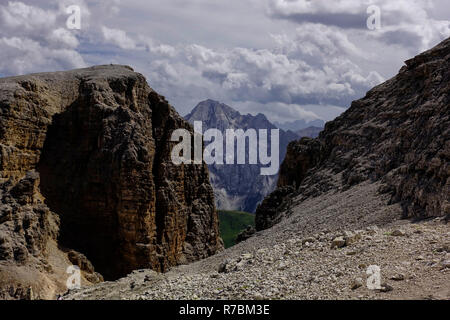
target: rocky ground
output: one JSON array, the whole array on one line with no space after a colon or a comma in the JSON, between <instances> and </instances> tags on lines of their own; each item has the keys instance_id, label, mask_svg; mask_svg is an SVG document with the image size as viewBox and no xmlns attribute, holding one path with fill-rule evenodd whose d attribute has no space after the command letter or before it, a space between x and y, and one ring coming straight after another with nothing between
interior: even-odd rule
<instances>
[{"instance_id":1,"label":"rocky ground","mask_svg":"<svg viewBox=\"0 0 450 320\"><path fill-rule=\"evenodd\" d=\"M178 166L171 160L171 150L176 143L169 141L173 130L184 128L193 134L193 127L174 110L164 98L151 89L142 75L125 66L107 65L61 72L41 73L0 79L0 299L50 299L66 289L66 267L76 264L87 274L86 280L96 282L101 278L93 269L109 280L116 280L136 269L147 267L161 271L172 266L205 258L223 248L209 175L206 164Z\"/></svg>"},{"instance_id":2,"label":"rocky ground","mask_svg":"<svg viewBox=\"0 0 450 320\"><path fill-rule=\"evenodd\" d=\"M63 299L283 299L450 299L450 227L442 217L420 222L398 219L402 209L397 205L387 205L388 197L378 193L379 184L364 183L349 190L339 193L329 193L323 196L305 201L296 207L283 222L270 229L258 233L250 239L207 259L188 265L176 267L163 275L149 270L138 270L126 277L114 282L107 282L67 293ZM380 289L369 289L366 282L371 279L367 272L368 266L380 266Z\"/></svg>"}]
</instances>

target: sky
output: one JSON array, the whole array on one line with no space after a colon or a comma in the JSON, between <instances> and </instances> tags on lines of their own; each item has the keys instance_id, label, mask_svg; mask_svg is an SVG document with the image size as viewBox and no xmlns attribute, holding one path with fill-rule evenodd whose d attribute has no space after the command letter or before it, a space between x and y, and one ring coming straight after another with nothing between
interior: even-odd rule
<instances>
[{"instance_id":1,"label":"sky","mask_svg":"<svg viewBox=\"0 0 450 320\"><path fill-rule=\"evenodd\" d=\"M146 77L151 87L167 98L180 114L185 115L199 102L206 99L214 99L230 105L242 113L263 113L272 121L312 120L316 119L331 120L347 109L353 100L363 97L368 90L395 75L406 60L432 47L450 36L450 0L187 0L48 0L0 1L0 77L39 72L66 70L101 64L128 64ZM67 22L71 15L65 10L72 5L80 7L80 29L69 29Z\"/></svg>"}]
</instances>

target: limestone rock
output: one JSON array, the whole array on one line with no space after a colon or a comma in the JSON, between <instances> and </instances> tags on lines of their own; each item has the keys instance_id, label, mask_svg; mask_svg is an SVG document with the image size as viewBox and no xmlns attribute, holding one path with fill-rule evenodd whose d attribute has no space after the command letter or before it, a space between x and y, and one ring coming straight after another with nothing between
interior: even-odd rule
<instances>
[{"instance_id":1,"label":"limestone rock","mask_svg":"<svg viewBox=\"0 0 450 320\"><path fill-rule=\"evenodd\" d=\"M183 128L193 132L192 126L180 117L164 98L151 89L143 76L128 67L110 65L63 72L37 74L0 79L0 177L2 206L0 206L0 256L21 263L27 262L27 256L33 256L45 251L49 239L58 239L59 245L81 252L106 279L116 279L138 268L150 268L163 272L172 266L204 258L213 254L222 248L212 190L206 165L174 165L170 157L171 148L178 142L170 142L171 133L176 129ZM17 223L15 235L23 234L22 239L14 239L1 229ZM80 264L87 265L83 257Z\"/></svg>"},{"instance_id":2,"label":"limestone rock","mask_svg":"<svg viewBox=\"0 0 450 320\"><path fill-rule=\"evenodd\" d=\"M353 281L351 285L351 289L353 290L357 290L356 289L363 286L363 279L361 278L357 278L354 280Z\"/></svg>"},{"instance_id":3,"label":"limestone rock","mask_svg":"<svg viewBox=\"0 0 450 320\"><path fill-rule=\"evenodd\" d=\"M359 232L345 231L343 236L345 240L345 245L348 246L356 242L361 239L361 233Z\"/></svg>"},{"instance_id":4,"label":"limestone rock","mask_svg":"<svg viewBox=\"0 0 450 320\"><path fill-rule=\"evenodd\" d=\"M405 236L405 234L402 230L398 229L396 229L390 234L393 236Z\"/></svg>"}]
</instances>

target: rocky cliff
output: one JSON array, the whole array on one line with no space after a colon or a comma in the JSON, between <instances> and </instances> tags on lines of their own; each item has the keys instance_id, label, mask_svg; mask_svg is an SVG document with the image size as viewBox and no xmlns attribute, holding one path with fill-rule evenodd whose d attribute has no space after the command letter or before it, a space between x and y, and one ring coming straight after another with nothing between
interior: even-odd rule
<instances>
[{"instance_id":1,"label":"rocky cliff","mask_svg":"<svg viewBox=\"0 0 450 320\"><path fill-rule=\"evenodd\" d=\"M254 212L258 204L276 187L277 175L269 176L264 176L260 175L261 164L248 164L242 165L236 164L232 165L228 164L224 165L216 164L209 165L211 177L211 183L214 190L217 208L225 210L237 210L249 212ZM265 129L269 130L277 128L262 113L255 116L250 114L244 115L227 105L213 100L206 100L198 104L185 118L191 123L195 121L201 121L203 125L203 130L214 128L220 130L225 137L225 129L240 129L244 130L253 129L257 130L261 129ZM288 143L300 137L293 132L280 130L279 140L280 142L279 147L280 163L284 158Z\"/></svg>"},{"instance_id":2,"label":"rocky cliff","mask_svg":"<svg viewBox=\"0 0 450 320\"><path fill-rule=\"evenodd\" d=\"M68 254L64 248L74 249L84 254L85 265L91 264L107 279L115 279L139 268L148 268L165 272L169 267L203 258L213 254L222 248L212 190L206 165L175 166L170 159L170 152L175 142L169 142L172 130L183 128L192 131L192 127L178 115L165 99L150 88L144 77L125 66L100 66L90 68L64 72L38 74L0 79L0 200L0 279L4 284L17 282L5 295L21 286L22 279L15 270L21 266L37 269L37 273L47 276L53 272L52 257L61 257L59 267L69 264L70 259L80 261L80 255ZM53 254L47 250L52 240L56 243ZM28 258L30 256L42 262L42 268Z\"/></svg>"},{"instance_id":3,"label":"rocky cliff","mask_svg":"<svg viewBox=\"0 0 450 320\"><path fill-rule=\"evenodd\" d=\"M262 202L256 213L256 226L258 230L265 229L280 221L283 215L289 214L290 202L294 196L302 201L308 198L317 196L329 191L340 192L364 181L379 181L383 183L378 192L389 194L391 198L391 203L400 203L403 209L403 217L423 218L437 216L450 216L450 38L435 47L406 62L397 76L369 91L363 99L353 102L350 108L338 118L328 123L317 139L304 138L289 145L286 158L281 166L278 183L278 189Z\"/></svg>"}]
</instances>

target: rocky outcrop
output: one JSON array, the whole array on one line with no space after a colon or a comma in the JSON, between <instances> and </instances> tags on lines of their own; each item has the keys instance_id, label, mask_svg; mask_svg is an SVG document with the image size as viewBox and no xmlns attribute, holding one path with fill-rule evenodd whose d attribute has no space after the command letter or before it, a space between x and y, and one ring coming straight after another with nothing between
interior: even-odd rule
<instances>
[{"instance_id":1,"label":"rocky outcrop","mask_svg":"<svg viewBox=\"0 0 450 320\"><path fill-rule=\"evenodd\" d=\"M65 271L71 264L81 266L81 280L83 284L103 282L103 277L95 272L94 268L85 257L86 264L90 264L90 268L83 268L81 264L71 261L70 256L81 254L73 250L67 256L66 249L56 244L59 230L59 217L46 206L42 195L39 190L40 182L39 175L36 171L32 170L27 172L23 178L16 182L11 178L0 186L0 299L52 299L57 292L62 292L66 290L66 280L69 276Z\"/></svg>"},{"instance_id":2,"label":"rocky outcrop","mask_svg":"<svg viewBox=\"0 0 450 320\"><path fill-rule=\"evenodd\" d=\"M353 102L350 108L338 118L326 124L324 131L315 140L305 139L291 143L288 148L287 156L281 167L278 185L280 189L291 186L294 190L289 198L297 196L301 201L309 197L314 197L330 190L338 191L347 189L366 180L384 182L379 192L391 194L391 203L399 202L403 209L403 217L423 218L437 216L450 216L450 72L450 38L436 47L408 61L395 77L369 91L363 99ZM256 212L257 220L265 220L269 216L276 223L279 219L273 217L273 212L281 212L279 203L273 202L269 195ZM274 224L268 223L258 227L267 228Z\"/></svg>"},{"instance_id":3,"label":"rocky outcrop","mask_svg":"<svg viewBox=\"0 0 450 320\"><path fill-rule=\"evenodd\" d=\"M67 257L92 271L92 266L107 279L115 279L139 268L150 268L162 272L172 266L207 257L222 248L212 190L206 165L175 166L170 159L170 152L175 143L169 141L173 129L184 128L192 132L192 127L178 115L165 99L150 88L144 77L125 66L99 66L75 71L39 74L0 79L0 181L3 189L0 226L9 230L6 238L11 239L17 235L16 229L9 228L18 215L31 216L31 221L23 224L36 231L36 236L26 237L15 252L0 246L0 257L23 256L26 248L28 252L44 251L48 239L58 239L59 246L78 250L82 255L71 254ZM18 192L30 179L35 182L31 192ZM13 206L8 202L11 196L18 201ZM47 221L59 220L60 224L49 222L47 228ZM35 199L30 207L31 198Z\"/></svg>"},{"instance_id":4,"label":"rocky outcrop","mask_svg":"<svg viewBox=\"0 0 450 320\"><path fill-rule=\"evenodd\" d=\"M214 190L217 208L225 210L237 210L249 212L254 212L257 206L276 186L277 175L269 176L264 176L260 174L260 168L264 166L257 164L248 164L242 165L237 163L236 158L233 164L212 164L208 166L211 174L211 183ZM198 104L185 118L191 123L198 121L202 122L204 131L210 128L214 128L220 130L225 138L225 129L240 129L244 130L253 129L257 130L262 129L272 130L277 128L262 114L254 116L250 114L244 115L225 104L212 100L206 100ZM288 143L300 137L293 132L280 130L279 141L280 141L279 148L280 163L283 161Z\"/></svg>"}]
</instances>

